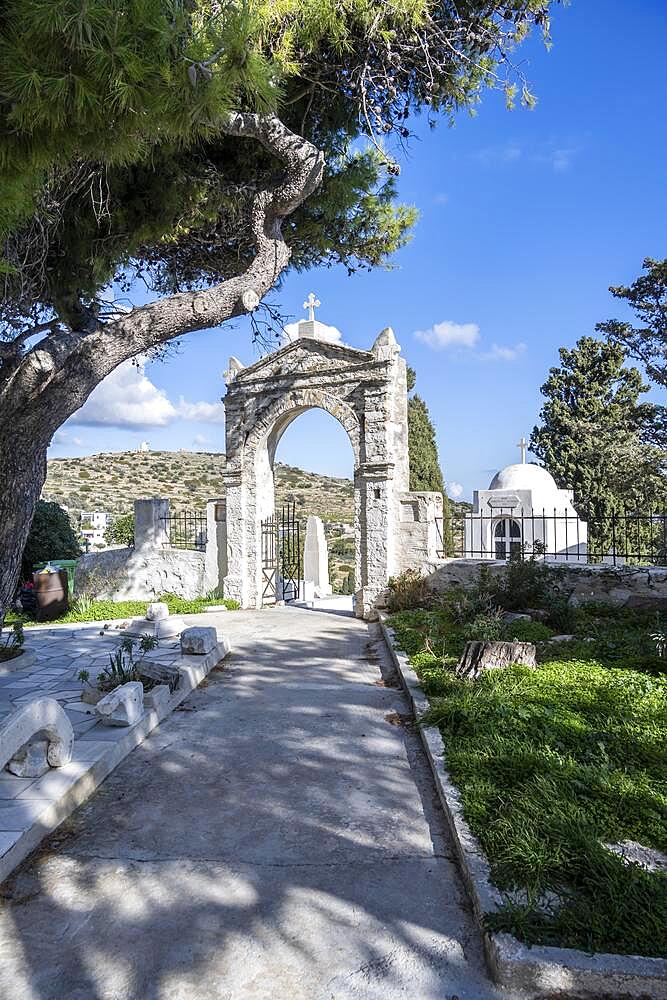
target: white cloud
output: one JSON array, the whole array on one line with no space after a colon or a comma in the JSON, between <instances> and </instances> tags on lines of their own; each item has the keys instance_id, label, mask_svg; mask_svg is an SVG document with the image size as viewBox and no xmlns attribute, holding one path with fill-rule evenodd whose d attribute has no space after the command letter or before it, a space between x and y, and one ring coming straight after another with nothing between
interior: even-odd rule
<instances>
[{"instance_id":1,"label":"white cloud","mask_svg":"<svg viewBox=\"0 0 667 1000\"><path fill-rule=\"evenodd\" d=\"M494 343L489 351L478 353L478 359L484 361L503 361L510 362L515 360L525 352L526 348L526 343L520 342L512 346L501 346Z\"/></svg>"},{"instance_id":2,"label":"white cloud","mask_svg":"<svg viewBox=\"0 0 667 1000\"><path fill-rule=\"evenodd\" d=\"M485 165L507 165L515 163L522 158L523 152L521 148L518 144L510 142L501 146L491 146L483 148L472 154L476 160Z\"/></svg>"},{"instance_id":3,"label":"white cloud","mask_svg":"<svg viewBox=\"0 0 667 1000\"><path fill-rule=\"evenodd\" d=\"M473 323L458 324L451 321L443 321L426 330L419 330L414 332L414 337L436 350L441 350L451 347L474 347L479 338L479 327Z\"/></svg>"},{"instance_id":4,"label":"white cloud","mask_svg":"<svg viewBox=\"0 0 667 1000\"><path fill-rule=\"evenodd\" d=\"M85 441L80 437L76 436L72 438L72 444L73 444L77 447L84 447L85 443Z\"/></svg>"},{"instance_id":5,"label":"white cloud","mask_svg":"<svg viewBox=\"0 0 667 1000\"><path fill-rule=\"evenodd\" d=\"M85 404L72 418L72 423L100 426L108 425L120 427L162 427L168 425L176 416L176 410L164 391L157 388L145 374L143 360L136 363L129 361L120 365L97 386Z\"/></svg>"},{"instance_id":6,"label":"white cloud","mask_svg":"<svg viewBox=\"0 0 667 1000\"><path fill-rule=\"evenodd\" d=\"M464 489L463 485L455 481L450 481L452 482L447 483L447 491L449 496L453 499L458 499L463 495Z\"/></svg>"},{"instance_id":7,"label":"white cloud","mask_svg":"<svg viewBox=\"0 0 667 1000\"><path fill-rule=\"evenodd\" d=\"M440 192L435 195L433 200L434 204L438 205L443 206L449 203L450 199L449 195L444 192Z\"/></svg>"},{"instance_id":8,"label":"white cloud","mask_svg":"<svg viewBox=\"0 0 667 1000\"><path fill-rule=\"evenodd\" d=\"M342 333L337 327L324 324L318 322L318 338L330 343L342 343ZM299 323L296 322L285 324L283 332L284 343L292 342L297 339Z\"/></svg>"},{"instance_id":9,"label":"white cloud","mask_svg":"<svg viewBox=\"0 0 667 1000\"><path fill-rule=\"evenodd\" d=\"M552 152L551 159L551 165L556 172L561 172L566 171L570 167L575 150L571 149L557 149Z\"/></svg>"},{"instance_id":10,"label":"white cloud","mask_svg":"<svg viewBox=\"0 0 667 1000\"><path fill-rule=\"evenodd\" d=\"M85 404L71 419L71 423L84 425L142 429L167 426L179 418L190 421L219 424L225 420L223 403L189 402L181 396L177 405L173 404L164 390L158 388L145 374L145 364L142 358L136 363L129 361L120 365L97 386ZM73 443L81 446L81 439L72 439Z\"/></svg>"},{"instance_id":11,"label":"white cloud","mask_svg":"<svg viewBox=\"0 0 667 1000\"><path fill-rule=\"evenodd\" d=\"M556 140L552 140L537 144L530 144L526 148L516 143L510 142L506 144L484 147L471 154L473 159L485 166L510 166L518 163L537 164L550 167L556 172L563 172L569 169L578 150L575 146L567 145Z\"/></svg>"},{"instance_id":12,"label":"white cloud","mask_svg":"<svg viewBox=\"0 0 667 1000\"><path fill-rule=\"evenodd\" d=\"M212 403L201 401L193 403L188 402L181 396L178 405L176 409L178 416L186 420L205 423L218 424L224 423L224 406L222 402Z\"/></svg>"}]
</instances>

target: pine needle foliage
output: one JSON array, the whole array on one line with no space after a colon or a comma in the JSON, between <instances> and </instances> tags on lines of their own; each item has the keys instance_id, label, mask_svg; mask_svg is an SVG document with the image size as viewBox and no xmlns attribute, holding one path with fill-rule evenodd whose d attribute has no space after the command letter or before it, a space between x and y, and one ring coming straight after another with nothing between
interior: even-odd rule
<instances>
[{"instance_id":1,"label":"pine needle foliage","mask_svg":"<svg viewBox=\"0 0 667 1000\"><path fill-rule=\"evenodd\" d=\"M115 278L129 289L138 277L160 295L216 283L244 269L252 255L248 209L253 193L281 169L256 142L227 138L222 127L231 112L278 113L287 126L315 143L327 156L327 174L315 198L289 220L294 267L341 263L350 268L382 266L409 237L417 212L396 202L396 164L385 142L409 138L409 119L417 111L452 119L460 108L474 106L487 86L503 88L510 104L518 93L528 107L534 100L520 71L513 67L512 50L536 26L548 41L550 0L471 0L463 10L452 0L397 0L384 6L369 0L132 0L5 0L0 13L0 232L4 302L0 316L6 337L54 315L75 329L102 287ZM364 135L369 149L359 149Z\"/></svg>"}]
</instances>

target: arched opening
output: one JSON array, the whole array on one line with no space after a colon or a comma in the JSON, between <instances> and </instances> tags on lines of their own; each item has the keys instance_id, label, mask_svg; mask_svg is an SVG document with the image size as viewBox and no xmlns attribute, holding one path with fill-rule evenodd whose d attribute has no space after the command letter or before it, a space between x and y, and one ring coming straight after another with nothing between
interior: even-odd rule
<instances>
[{"instance_id":1,"label":"arched opening","mask_svg":"<svg viewBox=\"0 0 667 1000\"><path fill-rule=\"evenodd\" d=\"M338 609L352 611L353 595L360 588L361 568L355 529L355 491L354 486L355 454L349 433L336 416L319 406L299 406L282 414L276 421L266 440L266 448L258 448L256 456L258 483L261 478L266 483L262 505L266 525L269 509L275 513L275 532L278 550L276 562L283 568L278 571L278 599L296 597L295 575L300 579L299 600L322 602ZM264 545L270 536L265 530ZM272 497L267 496L272 483Z\"/></svg>"},{"instance_id":2,"label":"arched opening","mask_svg":"<svg viewBox=\"0 0 667 1000\"><path fill-rule=\"evenodd\" d=\"M522 550L522 544L521 527L518 521L513 518L503 518L496 521L493 529L494 539L495 559L504 560L516 555L520 555Z\"/></svg>"}]
</instances>

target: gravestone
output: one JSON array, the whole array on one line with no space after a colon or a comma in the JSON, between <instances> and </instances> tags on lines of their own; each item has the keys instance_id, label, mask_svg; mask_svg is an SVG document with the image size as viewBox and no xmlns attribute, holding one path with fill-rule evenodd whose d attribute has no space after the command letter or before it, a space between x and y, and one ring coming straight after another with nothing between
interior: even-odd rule
<instances>
[{"instance_id":1,"label":"gravestone","mask_svg":"<svg viewBox=\"0 0 667 1000\"><path fill-rule=\"evenodd\" d=\"M330 596L332 592L329 579L328 558L328 548L322 520L318 517L310 515L307 521L304 554L304 581L313 583L315 597L322 598Z\"/></svg>"}]
</instances>

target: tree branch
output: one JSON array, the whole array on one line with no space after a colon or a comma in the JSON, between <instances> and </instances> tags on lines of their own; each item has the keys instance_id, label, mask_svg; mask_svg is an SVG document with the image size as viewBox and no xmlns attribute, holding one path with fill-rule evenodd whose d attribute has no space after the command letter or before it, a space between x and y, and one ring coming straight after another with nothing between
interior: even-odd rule
<instances>
[{"instance_id":1,"label":"tree branch","mask_svg":"<svg viewBox=\"0 0 667 1000\"><path fill-rule=\"evenodd\" d=\"M137 308L108 323L97 322L90 330L55 333L36 344L26 355L11 380L12 404L20 406L31 402L38 396L45 409L48 401L55 427L82 405L94 387L123 361L190 332L218 326L230 319L253 311L288 264L291 252L281 232L283 218L294 211L320 184L324 168L324 154L314 145L285 126L277 116L235 113L222 125L222 131L231 136L255 139L284 165L284 174L274 187L258 191L253 198L251 230L257 253L247 270L208 289L178 293Z\"/></svg>"}]
</instances>

